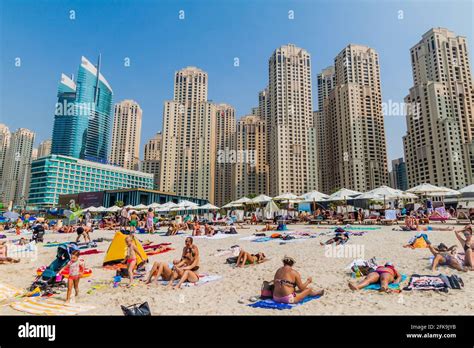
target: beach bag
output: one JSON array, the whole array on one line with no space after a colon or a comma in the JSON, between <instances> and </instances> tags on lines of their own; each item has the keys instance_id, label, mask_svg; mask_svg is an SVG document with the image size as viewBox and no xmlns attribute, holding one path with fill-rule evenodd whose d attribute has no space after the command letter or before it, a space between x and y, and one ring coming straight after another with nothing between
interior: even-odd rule
<instances>
[{"instance_id":1,"label":"beach bag","mask_svg":"<svg viewBox=\"0 0 474 348\"><path fill-rule=\"evenodd\" d=\"M226 259L226 263L231 264L236 264L237 262L238 256L234 257L230 257Z\"/></svg>"},{"instance_id":2,"label":"beach bag","mask_svg":"<svg viewBox=\"0 0 474 348\"><path fill-rule=\"evenodd\" d=\"M151 313L148 302L145 302L139 305L137 303L127 307L122 305L121 308L125 316L151 316Z\"/></svg>"},{"instance_id":3,"label":"beach bag","mask_svg":"<svg viewBox=\"0 0 474 348\"><path fill-rule=\"evenodd\" d=\"M261 293L260 297L263 299L269 299L273 298L273 296L274 286L273 281L269 282L267 281L263 281L261 289Z\"/></svg>"}]
</instances>

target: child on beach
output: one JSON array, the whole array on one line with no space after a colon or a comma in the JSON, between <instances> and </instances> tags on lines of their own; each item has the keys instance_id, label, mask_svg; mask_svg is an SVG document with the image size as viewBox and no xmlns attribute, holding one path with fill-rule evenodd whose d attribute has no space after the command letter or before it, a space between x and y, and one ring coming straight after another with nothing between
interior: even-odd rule
<instances>
[{"instance_id":1,"label":"child on beach","mask_svg":"<svg viewBox=\"0 0 474 348\"><path fill-rule=\"evenodd\" d=\"M79 297L79 281L82 275L84 267L84 261L79 259L80 254L80 250L74 250L71 255L71 261L67 265L69 268L68 289L67 290L66 303L70 302L74 303L75 302L74 298L71 302L72 289L74 285L75 297Z\"/></svg>"},{"instance_id":2,"label":"child on beach","mask_svg":"<svg viewBox=\"0 0 474 348\"><path fill-rule=\"evenodd\" d=\"M138 216L136 212L134 211L133 211L130 216L130 230L131 232L135 232L138 224Z\"/></svg>"},{"instance_id":3,"label":"child on beach","mask_svg":"<svg viewBox=\"0 0 474 348\"><path fill-rule=\"evenodd\" d=\"M128 267L128 273L130 281L128 287L132 285L134 277L133 276L134 269L137 264L137 256L140 252L136 246L133 242L133 236L127 236L125 240L127 246L126 263Z\"/></svg>"}]
</instances>

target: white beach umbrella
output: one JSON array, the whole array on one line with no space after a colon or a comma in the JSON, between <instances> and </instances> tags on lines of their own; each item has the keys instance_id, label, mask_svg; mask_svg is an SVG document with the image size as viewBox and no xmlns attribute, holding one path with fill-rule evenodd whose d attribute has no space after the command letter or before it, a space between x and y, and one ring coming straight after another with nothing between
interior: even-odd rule
<instances>
[{"instance_id":1,"label":"white beach umbrella","mask_svg":"<svg viewBox=\"0 0 474 348\"><path fill-rule=\"evenodd\" d=\"M143 204L139 204L139 205L133 207L134 209L141 210L149 208L147 206Z\"/></svg>"},{"instance_id":2,"label":"white beach umbrella","mask_svg":"<svg viewBox=\"0 0 474 348\"><path fill-rule=\"evenodd\" d=\"M384 199L388 199L389 200L394 199L403 198L404 194L402 191L383 185L383 186L374 189L364 193L354 198L355 199L377 199L379 195L380 197Z\"/></svg>"},{"instance_id":3,"label":"white beach umbrella","mask_svg":"<svg viewBox=\"0 0 474 348\"><path fill-rule=\"evenodd\" d=\"M428 183L424 183L409 189L405 192L424 195L429 196L434 196L443 195L446 193L452 191L448 188L444 187L439 187Z\"/></svg>"},{"instance_id":4,"label":"white beach umbrella","mask_svg":"<svg viewBox=\"0 0 474 348\"><path fill-rule=\"evenodd\" d=\"M328 201L343 201L348 199L352 199L352 197L362 194L360 192L348 189L342 188L331 195L325 200Z\"/></svg>"},{"instance_id":5,"label":"white beach umbrella","mask_svg":"<svg viewBox=\"0 0 474 348\"><path fill-rule=\"evenodd\" d=\"M442 193L432 194L435 196L454 196L461 195L461 192L457 190L450 189L446 187L440 187L446 189L446 191Z\"/></svg>"},{"instance_id":6,"label":"white beach umbrella","mask_svg":"<svg viewBox=\"0 0 474 348\"><path fill-rule=\"evenodd\" d=\"M121 208L117 206L113 206L108 208L107 207L106 212L113 212L111 213L117 212L121 210Z\"/></svg>"},{"instance_id":7,"label":"white beach umbrella","mask_svg":"<svg viewBox=\"0 0 474 348\"><path fill-rule=\"evenodd\" d=\"M94 206L90 206L92 207L89 207L83 210L84 211L95 212L99 211L97 210L98 208Z\"/></svg>"},{"instance_id":8,"label":"white beach umbrella","mask_svg":"<svg viewBox=\"0 0 474 348\"><path fill-rule=\"evenodd\" d=\"M151 204L146 207L148 208L157 209L161 207L161 205L157 203L151 203Z\"/></svg>"},{"instance_id":9,"label":"white beach umbrella","mask_svg":"<svg viewBox=\"0 0 474 348\"><path fill-rule=\"evenodd\" d=\"M209 210L217 210L220 208L216 206L209 203L208 203L204 205L199 207L198 209Z\"/></svg>"},{"instance_id":10,"label":"white beach umbrella","mask_svg":"<svg viewBox=\"0 0 474 348\"><path fill-rule=\"evenodd\" d=\"M259 204L266 203L272 200L272 198L263 194L262 194L258 196L257 196L252 199L251 199L249 203L254 204Z\"/></svg>"},{"instance_id":11,"label":"white beach umbrella","mask_svg":"<svg viewBox=\"0 0 474 348\"><path fill-rule=\"evenodd\" d=\"M221 208L225 208L223 209L229 209L235 207L233 203L234 202L230 202L228 203Z\"/></svg>"},{"instance_id":12,"label":"white beach umbrella","mask_svg":"<svg viewBox=\"0 0 474 348\"><path fill-rule=\"evenodd\" d=\"M104 212L108 209L103 206L99 206L101 207L96 208L96 212Z\"/></svg>"},{"instance_id":13,"label":"white beach umbrella","mask_svg":"<svg viewBox=\"0 0 474 348\"><path fill-rule=\"evenodd\" d=\"M241 205L247 203L248 203L252 200L250 199L249 198L244 196L244 197L241 198L235 201L231 202L234 206Z\"/></svg>"},{"instance_id":14,"label":"white beach umbrella","mask_svg":"<svg viewBox=\"0 0 474 348\"><path fill-rule=\"evenodd\" d=\"M292 193L284 193L282 194L277 196L272 199L278 201L280 200L285 201L294 200L298 200L301 198Z\"/></svg>"},{"instance_id":15,"label":"white beach umbrella","mask_svg":"<svg viewBox=\"0 0 474 348\"><path fill-rule=\"evenodd\" d=\"M309 192L302 195L303 199L302 203L310 203L314 202L323 201L330 197L329 196L323 193L316 191L311 191L313 192Z\"/></svg>"},{"instance_id":16,"label":"white beach umbrella","mask_svg":"<svg viewBox=\"0 0 474 348\"><path fill-rule=\"evenodd\" d=\"M474 184L467 186L459 190L460 193L474 193Z\"/></svg>"}]
</instances>

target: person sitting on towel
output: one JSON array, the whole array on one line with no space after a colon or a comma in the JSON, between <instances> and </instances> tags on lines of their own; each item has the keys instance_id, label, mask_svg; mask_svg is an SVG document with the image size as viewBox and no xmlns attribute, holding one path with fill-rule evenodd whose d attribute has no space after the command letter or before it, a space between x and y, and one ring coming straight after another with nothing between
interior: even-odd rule
<instances>
[{"instance_id":1,"label":"person sitting on towel","mask_svg":"<svg viewBox=\"0 0 474 348\"><path fill-rule=\"evenodd\" d=\"M327 245L333 244L337 245L341 245L346 243L349 239L349 233L343 229L342 228L338 228L335 232L336 232L335 237L332 238L326 241L325 243L321 242L320 243L322 246Z\"/></svg>"},{"instance_id":2,"label":"person sitting on towel","mask_svg":"<svg viewBox=\"0 0 474 348\"><path fill-rule=\"evenodd\" d=\"M438 265L444 265L449 266L459 271L468 271L467 267L463 267L456 255L457 255L456 246L451 246L449 249L444 243L440 243L437 247L433 247L430 242L427 242L429 249L434 256L432 264L432 271L436 271Z\"/></svg>"},{"instance_id":3,"label":"person sitting on towel","mask_svg":"<svg viewBox=\"0 0 474 348\"><path fill-rule=\"evenodd\" d=\"M193 244L193 237L187 237L185 241L185 246L183 249L181 260L174 260L173 263L174 265L172 271L173 271L168 285L170 287L172 286L175 279L180 279L177 285L172 289L179 289L185 281L195 283L199 281L199 275L196 273L199 268L199 264L200 260L199 255L199 250L197 246Z\"/></svg>"},{"instance_id":4,"label":"person sitting on towel","mask_svg":"<svg viewBox=\"0 0 474 348\"><path fill-rule=\"evenodd\" d=\"M214 228L210 225L206 223L204 226L205 235L207 236L211 236L215 234Z\"/></svg>"},{"instance_id":5,"label":"person sitting on towel","mask_svg":"<svg viewBox=\"0 0 474 348\"><path fill-rule=\"evenodd\" d=\"M390 283L398 284L401 280L402 276L395 268L393 264L388 262L383 266L378 266L375 270L371 270L367 276L356 284L349 282L348 284L351 290L359 290L371 284L375 284L380 283L380 292L392 292L389 288Z\"/></svg>"},{"instance_id":6,"label":"person sitting on towel","mask_svg":"<svg viewBox=\"0 0 474 348\"><path fill-rule=\"evenodd\" d=\"M14 258L8 257L8 248L6 244L6 241L0 241L0 264L5 263L16 263L20 262L20 259L16 259Z\"/></svg>"},{"instance_id":7,"label":"person sitting on towel","mask_svg":"<svg viewBox=\"0 0 474 348\"><path fill-rule=\"evenodd\" d=\"M146 281L146 284L150 284L154 278L152 277L156 277L157 281L161 276L161 279L165 281L169 281L171 278L173 272L172 270L166 262L160 262L156 261L155 263L154 261L152 268Z\"/></svg>"},{"instance_id":8,"label":"person sitting on towel","mask_svg":"<svg viewBox=\"0 0 474 348\"><path fill-rule=\"evenodd\" d=\"M196 221L194 224L192 235L195 236L200 236L201 234L201 224L200 226L199 221Z\"/></svg>"},{"instance_id":9,"label":"person sitting on towel","mask_svg":"<svg viewBox=\"0 0 474 348\"><path fill-rule=\"evenodd\" d=\"M291 304L300 302L305 298L309 296L320 296L324 295L324 290L320 290L316 291L309 287L312 282L312 277L308 278L305 283L302 282L300 273L292 268L295 263L294 259L286 255L282 260L283 264L276 272L274 276L274 280L273 299L275 302Z\"/></svg>"},{"instance_id":10,"label":"person sitting on towel","mask_svg":"<svg viewBox=\"0 0 474 348\"><path fill-rule=\"evenodd\" d=\"M266 257L264 253L260 252L256 254L251 254L243 250L241 250L238 256L236 264L236 267L242 267L245 265L253 265L261 263L265 261Z\"/></svg>"},{"instance_id":11,"label":"person sitting on towel","mask_svg":"<svg viewBox=\"0 0 474 348\"><path fill-rule=\"evenodd\" d=\"M471 270L474 270L474 255L473 251L474 245L474 241L472 237L473 233L472 225L468 225L461 230L454 230L456 237L461 244L465 253L465 260L464 262L466 267Z\"/></svg>"}]
</instances>

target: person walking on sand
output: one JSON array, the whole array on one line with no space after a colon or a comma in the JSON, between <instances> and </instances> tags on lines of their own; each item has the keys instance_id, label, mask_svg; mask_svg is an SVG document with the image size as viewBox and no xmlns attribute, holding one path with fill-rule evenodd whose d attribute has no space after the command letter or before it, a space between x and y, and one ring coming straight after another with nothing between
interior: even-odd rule
<instances>
[{"instance_id":1,"label":"person walking on sand","mask_svg":"<svg viewBox=\"0 0 474 348\"><path fill-rule=\"evenodd\" d=\"M297 303L309 296L320 296L324 295L324 290L320 290L316 291L309 287L312 282L312 277L308 278L305 283L302 282L300 274L292 268L295 263L294 259L286 255L282 260L283 264L276 272L274 278L273 300L277 302L290 304Z\"/></svg>"},{"instance_id":2,"label":"person walking on sand","mask_svg":"<svg viewBox=\"0 0 474 348\"><path fill-rule=\"evenodd\" d=\"M154 213L152 208L149 208L147 214L146 226L148 234L149 233L153 233L154 231Z\"/></svg>"},{"instance_id":3,"label":"person walking on sand","mask_svg":"<svg viewBox=\"0 0 474 348\"><path fill-rule=\"evenodd\" d=\"M129 235L125 239L127 247L126 259L126 263L128 267L128 271L129 279L130 281L128 286L130 287L133 283L134 277L133 273L136 265L137 265L137 253L139 256L140 252L137 247L133 242L134 237Z\"/></svg>"}]
</instances>

